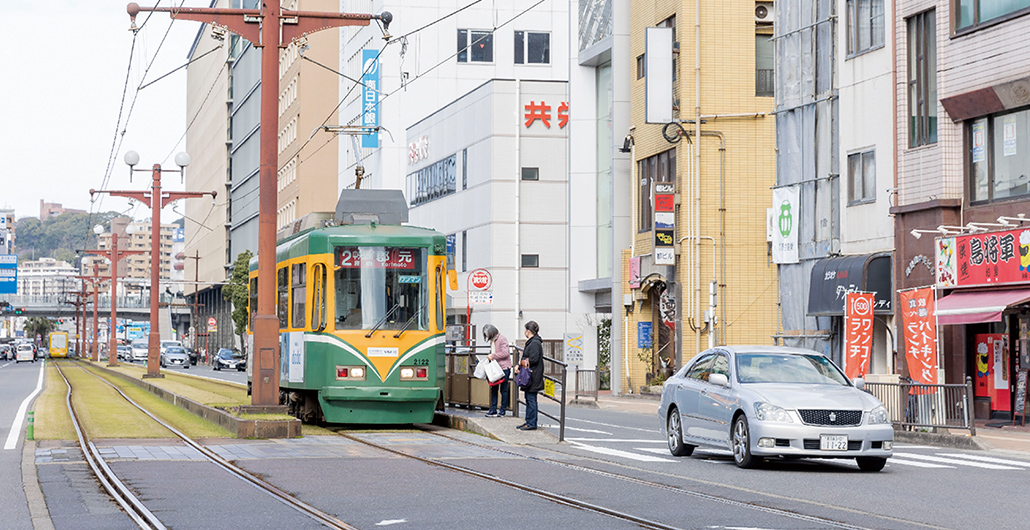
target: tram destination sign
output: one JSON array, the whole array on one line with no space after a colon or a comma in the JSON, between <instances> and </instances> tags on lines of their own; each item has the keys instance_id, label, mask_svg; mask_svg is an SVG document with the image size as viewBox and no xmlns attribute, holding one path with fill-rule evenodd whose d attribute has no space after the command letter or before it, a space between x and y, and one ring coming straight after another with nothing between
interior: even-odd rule
<instances>
[{"instance_id":1,"label":"tram destination sign","mask_svg":"<svg viewBox=\"0 0 1030 530\"><path fill-rule=\"evenodd\" d=\"M418 249L410 248L382 248L360 249L356 247L337 247L336 252L336 262L340 268L382 268L394 270L414 270L416 263L415 258L418 254Z\"/></svg>"}]
</instances>

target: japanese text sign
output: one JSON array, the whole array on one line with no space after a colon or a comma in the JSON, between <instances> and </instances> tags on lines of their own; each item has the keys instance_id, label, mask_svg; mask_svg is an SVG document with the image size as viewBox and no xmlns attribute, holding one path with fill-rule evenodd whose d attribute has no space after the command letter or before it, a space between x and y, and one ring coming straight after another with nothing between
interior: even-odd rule
<instances>
[{"instance_id":1,"label":"japanese text sign","mask_svg":"<svg viewBox=\"0 0 1030 530\"><path fill-rule=\"evenodd\" d=\"M362 98L361 125L367 127L379 127L379 78L379 51L372 49L362 49L362 85ZM370 133L362 136L362 148L378 148L378 133Z\"/></svg>"},{"instance_id":2,"label":"japanese text sign","mask_svg":"<svg viewBox=\"0 0 1030 530\"><path fill-rule=\"evenodd\" d=\"M525 127L529 128L534 122L539 121L547 128L551 128L552 110L552 106L542 100L538 103L534 100L524 106ZM567 125L569 118L569 103L564 101L559 104L556 114L559 128L563 128Z\"/></svg>"},{"instance_id":3,"label":"japanese text sign","mask_svg":"<svg viewBox=\"0 0 1030 530\"><path fill-rule=\"evenodd\" d=\"M868 373L870 357L872 346L874 293L849 292L845 297L845 373L849 378L854 379Z\"/></svg>"},{"instance_id":4,"label":"japanese text sign","mask_svg":"<svg viewBox=\"0 0 1030 530\"><path fill-rule=\"evenodd\" d=\"M347 269L352 268L377 268L396 270L415 270L415 263L416 249L404 248L373 248L360 249L356 247L338 247L336 251L338 267Z\"/></svg>"},{"instance_id":5,"label":"japanese text sign","mask_svg":"<svg viewBox=\"0 0 1030 530\"><path fill-rule=\"evenodd\" d=\"M905 341L905 357L910 379L922 384L937 384L938 358L937 354L935 304L933 288L928 287L898 292L902 315L903 334Z\"/></svg>"},{"instance_id":6,"label":"japanese text sign","mask_svg":"<svg viewBox=\"0 0 1030 530\"><path fill-rule=\"evenodd\" d=\"M1030 282L1030 229L1020 229L1008 231L965 235L956 237L938 238L936 242L936 282L939 287L959 287Z\"/></svg>"}]
</instances>

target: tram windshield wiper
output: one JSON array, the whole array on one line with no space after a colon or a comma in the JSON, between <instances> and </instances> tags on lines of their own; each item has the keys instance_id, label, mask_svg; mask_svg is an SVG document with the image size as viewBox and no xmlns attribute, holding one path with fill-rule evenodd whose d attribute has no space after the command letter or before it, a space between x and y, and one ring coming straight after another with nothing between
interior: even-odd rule
<instances>
[{"instance_id":1,"label":"tram windshield wiper","mask_svg":"<svg viewBox=\"0 0 1030 530\"><path fill-rule=\"evenodd\" d=\"M365 336L370 339L372 336L387 320L397 309L401 307L401 303L398 302L385 314Z\"/></svg>"},{"instance_id":2,"label":"tram windshield wiper","mask_svg":"<svg viewBox=\"0 0 1030 530\"><path fill-rule=\"evenodd\" d=\"M403 333L415 320L421 313L425 307L423 304L416 313L409 318L405 324L393 337L396 338L400 338Z\"/></svg>"}]
</instances>

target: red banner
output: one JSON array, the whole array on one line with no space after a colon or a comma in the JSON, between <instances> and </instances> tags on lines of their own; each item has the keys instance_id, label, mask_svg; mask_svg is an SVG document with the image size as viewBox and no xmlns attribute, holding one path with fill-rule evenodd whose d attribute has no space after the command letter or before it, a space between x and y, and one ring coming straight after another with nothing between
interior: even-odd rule
<instances>
[{"instance_id":1,"label":"red banner","mask_svg":"<svg viewBox=\"0 0 1030 530\"><path fill-rule=\"evenodd\" d=\"M1020 229L1007 231L965 235L953 237L938 238L936 244L936 282L941 287L957 287L1030 282L1030 230Z\"/></svg>"},{"instance_id":2,"label":"red banner","mask_svg":"<svg viewBox=\"0 0 1030 530\"><path fill-rule=\"evenodd\" d=\"M849 378L854 379L868 373L871 352L872 348L873 326L874 293L848 292L845 296L845 335L844 339L845 355L845 373Z\"/></svg>"},{"instance_id":3,"label":"red banner","mask_svg":"<svg viewBox=\"0 0 1030 530\"><path fill-rule=\"evenodd\" d=\"M932 288L927 287L899 292L905 341L905 357L910 377L915 383L928 384L937 384L938 360L936 339L937 335L936 326L934 293Z\"/></svg>"}]
</instances>

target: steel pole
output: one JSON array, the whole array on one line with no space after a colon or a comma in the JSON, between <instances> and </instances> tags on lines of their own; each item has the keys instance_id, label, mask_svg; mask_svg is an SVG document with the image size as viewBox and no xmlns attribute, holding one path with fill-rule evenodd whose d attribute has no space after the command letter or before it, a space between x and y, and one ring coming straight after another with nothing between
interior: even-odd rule
<instances>
[{"instance_id":1,"label":"steel pole","mask_svg":"<svg viewBox=\"0 0 1030 530\"><path fill-rule=\"evenodd\" d=\"M93 264L94 271L92 284L93 290L93 328L91 336L93 344L92 351L92 362L99 362L99 347L98 312L98 275L99 269L97 264Z\"/></svg>"},{"instance_id":2,"label":"steel pole","mask_svg":"<svg viewBox=\"0 0 1030 530\"><path fill-rule=\"evenodd\" d=\"M111 308L109 331L110 335L109 344L109 353L108 366L112 367L117 366L117 339L116 334L117 312L116 308L117 290L118 250L118 234L112 229L111 268L111 286L110 290Z\"/></svg>"},{"instance_id":3,"label":"steel pole","mask_svg":"<svg viewBox=\"0 0 1030 530\"><path fill-rule=\"evenodd\" d=\"M276 177L278 160L278 79L280 32L280 7L278 2L266 2L263 6L264 22L261 27L261 74L262 84L260 104L260 151L258 237L258 306L254 321L254 339L252 397L252 405L273 406L278 404L279 372L279 362L278 319L275 313L276 263L276 231L277 187Z\"/></svg>"},{"instance_id":4,"label":"steel pole","mask_svg":"<svg viewBox=\"0 0 1030 530\"><path fill-rule=\"evenodd\" d=\"M158 299L160 275L160 214L162 206L161 185L161 168L160 164L154 164L153 168L151 204L152 214L151 239L151 268L150 297L150 329L148 345L148 351L147 372L143 378L159 378L164 376L160 373L159 347L160 342L159 329L159 308Z\"/></svg>"}]
</instances>

